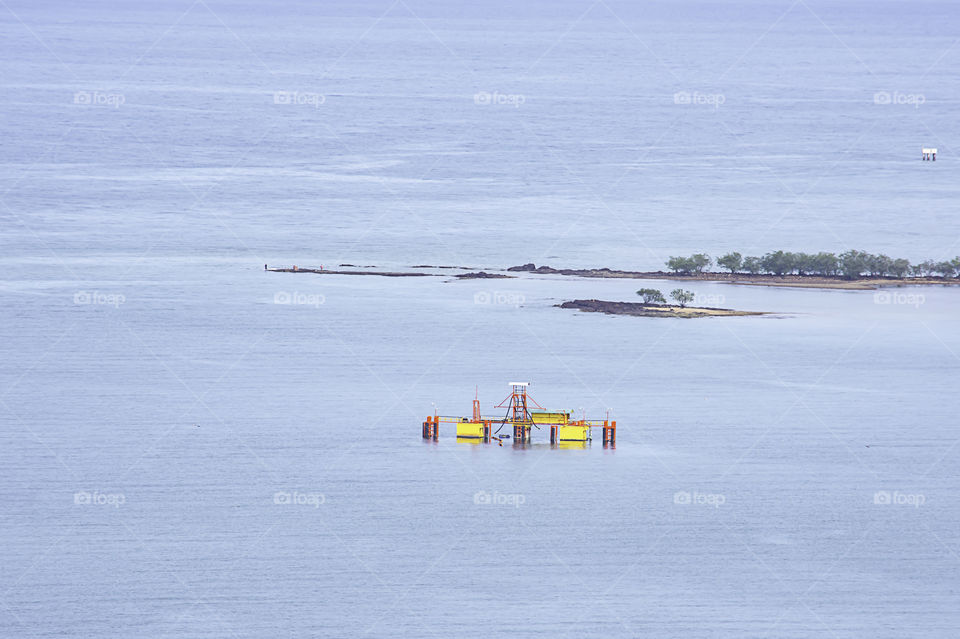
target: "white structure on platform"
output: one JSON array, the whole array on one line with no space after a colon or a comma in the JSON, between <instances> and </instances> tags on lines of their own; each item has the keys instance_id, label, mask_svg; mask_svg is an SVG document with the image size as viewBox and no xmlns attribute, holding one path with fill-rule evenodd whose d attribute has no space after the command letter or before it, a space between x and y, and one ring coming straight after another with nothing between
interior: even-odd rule
<instances>
[{"instance_id":1,"label":"white structure on platform","mask_svg":"<svg viewBox=\"0 0 960 639\"><path fill-rule=\"evenodd\" d=\"M922 147L922 160L929 160L936 161L937 148L932 148Z\"/></svg>"}]
</instances>

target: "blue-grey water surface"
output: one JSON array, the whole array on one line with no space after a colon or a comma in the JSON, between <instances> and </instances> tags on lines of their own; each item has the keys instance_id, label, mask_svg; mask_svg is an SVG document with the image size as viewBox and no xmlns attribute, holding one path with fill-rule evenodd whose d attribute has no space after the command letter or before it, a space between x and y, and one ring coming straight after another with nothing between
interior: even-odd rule
<instances>
[{"instance_id":1,"label":"blue-grey water surface","mask_svg":"<svg viewBox=\"0 0 960 639\"><path fill-rule=\"evenodd\" d=\"M447 269L419 279L266 273L262 265L453 265L493 269L526 263L656 270L670 254L864 249L919 261L958 255L958 8L951 2L628 2L609 0L464 3L413 0L346 2L0 2L0 438L0 635L12 637L610 637L951 637L957 632L960 561L957 402L960 290L944 287L904 288L885 293L700 284L690 287L709 305L772 312L764 317L664 320L579 313L553 307L573 298L631 300L639 286L675 287L674 283L526 275L510 280L454 280ZM489 414L515 380L531 381L530 394L543 405L619 421L617 448L551 449L542 430L531 447L456 444L448 427L436 444L420 440L427 414L468 415L475 391ZM921 146L939 147L937 163L920 161Z\"/></svg>"}]
</instances>

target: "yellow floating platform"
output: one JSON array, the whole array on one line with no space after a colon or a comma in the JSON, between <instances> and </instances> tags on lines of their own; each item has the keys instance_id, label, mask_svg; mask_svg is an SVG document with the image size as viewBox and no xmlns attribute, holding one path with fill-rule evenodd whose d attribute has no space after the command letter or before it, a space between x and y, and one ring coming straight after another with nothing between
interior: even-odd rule
<instances>
[{"instance_id":1,"label":"yellow floating platform","mask_svg":"<svg viewBox=\"0 0 960 639\"><path fill-rule=\"evenodd\" d=\"M568 442L570 441L583 442L588 440L590 435L590 428L587 426L573 425L558 425L557 440L560 442Z\"/></svg>"},{"instance_id":2,"label":"yellow floating platform","mask_svg":"<svg viewBox=\"0 0 960 639\"><path fill-rule=\"evenodd\" d=\"M601 420L589 420L582 416L577 420L572 410L548 410L536 403L527 393L528 382L511 382L512 393L495 408L505 409L505 414L495 417L482 414L480 400L474 397L472 417L432 414L422 423L422 437L436 442L441 424L453 426L457 440L473 443L488 443L495 440L501 447L504 440L511 440L514 445L530 444L533 429L549 431L551 446L581 448L592 441L592 428L602 429L603 447L615 447L617 421ZM508 432L501 435L496 434L505 428Z\"/></svg>"},{"instance_id":3,"label":"yellow floating platform","mask_svg":"<svg viewBox=\"0 0 960 639\"><path fill-rule=\"evenodd\" d=\"M563 412L532 411L531 415L533 423L538 424L566 424L569 420L569 413Z\"/></svg>"},{"instance_id":4,"label":"yellow floating platform","mask_svg":"<svg viewBox=\"0 0 960 639\"><path fill-rule=\"evenodd\" d=\"M484 439L484 424L479 422L458 422L457 425L456 434L457 438L478 439Z\"/></svg>"}]
</instances>

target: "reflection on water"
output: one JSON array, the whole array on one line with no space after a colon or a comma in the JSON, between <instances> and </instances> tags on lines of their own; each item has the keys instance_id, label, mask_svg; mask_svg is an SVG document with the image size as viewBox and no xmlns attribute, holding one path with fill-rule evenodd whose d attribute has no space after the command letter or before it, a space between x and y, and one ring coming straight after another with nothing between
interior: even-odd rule
<instances>
[{"instance_id":1,"label":"reflection on water","mask_svg":"<svg viewBox=\"0 0 960 639\"><path fill-rule=\"evenodd\" d=\"M584 449L590 447L590 442L584 441L561 441L554 445L556 448L563 449Z\"/></svg>"},{"instance_id":2,"label":"reflection on water","mask_svg":"<svg viewBox=\"0 0 960 639\"><path fill-rule=\"evenodd\" d=\"M536 442L524 444L514 444L513 447L518 448L542 448L546 446L551 448L566 449L585 449L591 446L591 442L587 441L562 441L555 444L549 444L541 442ZM474 438L456 437L456 443L477 446L484 444L494 446L503 444L495 439L490 442L485 442L480 439ZM508 439L504 442L510 443Z\"/></svg>"}]
</instances>

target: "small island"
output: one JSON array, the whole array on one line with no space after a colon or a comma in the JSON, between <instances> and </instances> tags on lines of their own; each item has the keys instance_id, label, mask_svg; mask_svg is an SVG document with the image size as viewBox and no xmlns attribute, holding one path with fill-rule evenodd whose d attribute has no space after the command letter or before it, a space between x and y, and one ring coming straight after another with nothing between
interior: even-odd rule
<instances>
[{"instance_id":1,"label":"small island","mask_svg":"<svg viewBox=\"0 0 960 639\"><path fill-rule=\"evenodd\" d=\"M596 312L614 315L625 315L645 317L664 317L683 318L767 315L763 312L743 311L729 309L702 307L692 307L636 302L619 302L591 299L566 301L555 306L564 309L575 309L585 312Z\"/></svg>"},{"instance_id":2,"label":"small island","mask_svg":"<svg viewBox=\"0 0 960 639\"><path fill-rule=\"evenodd\" d=\"M607 314L652 317L671 317L680 318L765 315L767 313L708 307L690 307L686 305L697 298L692 291L677 288L670 292L669 297L675 301L677 305L668 305L666 299L658 289L646 288L636 291L637 295L642 298L643 302L616 302L592 299L588 300L575 300L556 305L561 308L573 308L586 312L599 312Z\"/></svg>"}]
</instances>

